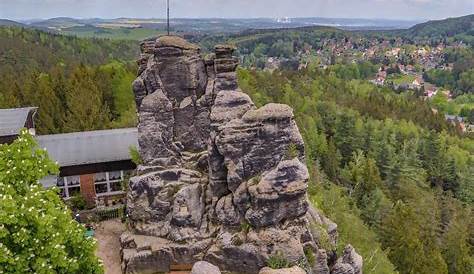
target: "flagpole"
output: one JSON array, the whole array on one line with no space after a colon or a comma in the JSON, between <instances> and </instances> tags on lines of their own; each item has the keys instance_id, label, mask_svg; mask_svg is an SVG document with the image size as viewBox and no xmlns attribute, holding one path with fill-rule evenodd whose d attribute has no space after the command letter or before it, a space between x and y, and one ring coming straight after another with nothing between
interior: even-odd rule
<instances>
[{"instance_id":1,"label":"flagpole","mask_svg":"<svg viewBox=\"0 0 474 274\"><path fill-rule=\"evenodd\" d=\"M170 15L169 0L167 0L167 33L169 37L170 34Z\"/></svg>"}]
</instances>

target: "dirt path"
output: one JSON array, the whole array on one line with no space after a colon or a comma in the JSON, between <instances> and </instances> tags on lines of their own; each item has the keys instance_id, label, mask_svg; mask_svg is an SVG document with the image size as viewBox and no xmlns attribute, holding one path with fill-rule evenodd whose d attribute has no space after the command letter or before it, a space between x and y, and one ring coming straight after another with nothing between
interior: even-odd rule
<instances>
[{"instance_id":1,"label":"dirt path","mask_svg":"<svg viewBox=\"0 0 474 274\"><path fill-rule=\"evenodd\" d=\"M105 270L105 274L121 274L120 255L120 244L119 240L120 236L125 230L125 225L117 219L103 222L99 224L95 232L95 237L98 241L98 245L97 256L100 257L103 262Z\"/></svg>"}]
</instances>

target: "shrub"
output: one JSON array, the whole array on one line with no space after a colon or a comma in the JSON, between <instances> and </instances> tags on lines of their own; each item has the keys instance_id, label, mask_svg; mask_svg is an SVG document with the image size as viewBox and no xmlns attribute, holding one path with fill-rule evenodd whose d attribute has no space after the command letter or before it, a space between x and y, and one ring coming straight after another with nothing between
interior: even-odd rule
<instances>
[{"instance_id":1,"label":"shrub","mask_svg":"<svg viewBox=\"0 0 474 274\"><path fill-rule=\"evenodd\" d=\"M143 160L139 152L136 147L130 146L129 149L129 153L131 157L133 164L134 162L137 166L143 164Z\"/></svg>"},{"instance_id":2,"label":"shrub","mask_svg":"<svg viewBox=\"0 0 474 274\"><path fill-rule=\"evenodd\" d=\"M67 203L71 208L74 211L78 211L87 209L87 203L83 196L80 194L70 198L67 202Z\"/></svg>"},{"instance_id":3,"label":"shrub","mask_svg":"<svg viewBox=\"0 0 474 274\"><path fill-rule=\"evenodd\" d=\"M270 256L267 262L268 267L272 268L273 269L278 269L287 268L291 265L290 264L281 251L277 251L277 252Z\"/></svg>"},{"instance_id":4,"label":"shrub","mask_svg":"<svg viewBox=\"0 0 474 274\"><path fill-rule=\"evenodd\" d=\"M84 227L72 219L70 210L66 206L58 194L58 188L46 189L37 181L45 176L58 173L58 168L49 158L45 151L36 147L36 143L27 131L23 131L19 138L12 145L0 145L0 273L60 273L83 274L96 274L103 273L102 266L95 254L96 245L94 240L86 238Z\"/></svg>"},{"instance_id":5,"label":"shrub","mask_svg":"<svg viewBox=\"0 0 474 274\"><path fill-rule=\"evenodd\" d=\"M315 256L313 251L310 247L306 247L305 249L304 247L304 253L307 261L309 265L309 266L313 266L315 262Z\"/></svg>"},{"instance_id":6,"label":"shrub","mask_svg":"<svg viewBox=\"0 0 474 274\"><path fill-rule=\"evenodd\" d=\"M288 159L293 159L297 157L298 157L299 153L296 144L292 143L291 142L288 146L287 150L286 155Z\"/></svg>"}]
</instances>

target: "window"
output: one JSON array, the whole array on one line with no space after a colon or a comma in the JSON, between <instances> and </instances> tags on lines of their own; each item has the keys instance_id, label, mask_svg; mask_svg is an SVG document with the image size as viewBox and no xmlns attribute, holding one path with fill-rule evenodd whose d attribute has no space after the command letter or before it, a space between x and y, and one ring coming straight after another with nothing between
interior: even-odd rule
<instances>
[{"instance_id":1,"label":"window","mask_svg":"<svg viewBox=\"0 0 474 274\"><path fill-rule=\"evenodd\" d=\"M57 186L60 187L64 187L65 185L65 179L62 177L58 177L57 180Z\"/></svg>"},{"instance_id":2,"label":"window","mask_svg":"<svg viewBox=\"0 0 474 274\"><path fill-rule=\"evenodd\" d=\"M109 172L109 180L111 181L122 180L122 172L120 171L112 171L114 172Z\"/></svg>"},{"instance_id":3,"label":"window","mask_svg":"<svg viewBox=\"0 0 474 274\"><path fill-rule=\"evenodd\" d=\"M61 196L64 198L69 198L80 194L80 176L70 176L66 177L58 177L57 180L57 186L59 187Z\"/></svg>"},{"instance_id":4,"label":"window","mask_svg":"<svg viewBox=\"0 0 474 274\"><path fill-rule=\"evenodd\" d=\"M94 177L95 179L95 190L96 194L100 194L107 193L108 191L107 173L105 172L101 172L103 173L96 173Z\"/></svg>"},{"instance_id":5,"label":"window","mask_svg":"<svg viewBox=\"0 0 474 274\"><path fill-rule=\"evenodd\" d=\"M70 187L68 188L69 196L69 197L73 197L79 195L80 193L80 187L78 186L76 187Z\"/></svg>"},{"instance_id":6,"label":"window","mask_svg":"<svg viewBox=\"0 0 474 274\"><path fill-rule=\"evenodd\" d=\"M105 172L101 172L103 173L96 173L94 177L95 178L95 182L105 182L107 181L107 177Z\"/></svg>"},{"instance_id":7,"label":"window","mask_svg":"<svg viewBox=\"0 0 474 274\"><path fill-rule=\"evenodd\" d=\"M122 185L121 181L117 181L119 182L111 182L110 185L111 192L115 192L122 191L122 186L120 185Z\"/></svg>"},{"instance_id":8,"label":"window","mask_svg":"<svg viewBox=\"0 0 474 274\"><path fill-rule=\"evenodd\" d=\"M95 187L96 194L100 194L107 193L108 191L107 183L103 184L96 184Z\"/></svg>"},{"instance_id":9,"label":"window","mask_svg":"<svg viewBox=\"0 0 474 274\"><path fill-rule=\"evenodd\" d=\"M80 185L80 176L70 176L66 177L67 179L67 185L71 186L76 185Z\"/></svg>"},{"instance_id":10,"label":"window","mask_svg":"<svg viewBox=\"0 0 474 274\"><path fill-rule=\"evenodd\" d=\"M118 192L122 191L122 186L121 188L123 177L124 179L124 172L122 171L113 171L109 172L97 173L95 175L95 188L97 196L106 195L107 193L111 193Z\"/></svg>"}]
</instances>

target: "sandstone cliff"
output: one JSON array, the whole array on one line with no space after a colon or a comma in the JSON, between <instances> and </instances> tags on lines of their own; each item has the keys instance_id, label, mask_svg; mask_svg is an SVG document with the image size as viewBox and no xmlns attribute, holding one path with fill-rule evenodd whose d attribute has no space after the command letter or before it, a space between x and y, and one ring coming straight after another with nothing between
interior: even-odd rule
<instances>
[{"instance_id":1,"label":"sandstone cliff","mask_svg":"<svg viewBox=\"0 0 474 274\"><path fill-rule=\"evenodd\" d=\"M304 144L294 119L292 109L286 105L269 104L257 110L250 97L239 90L235 72L238 62L232 55L234 49L230 46L216 46L214 55L202 58L199 47L177 37L162 37L155 41L143 42L138 77L133 84L139 115L139 148L144 164L138 168L138 176L131 179L128 195L128 213L131 231L121 236L123 267L124 273L146 273L167 272L172 264L191 264L200 260L211 262L222 270L243 273L257 273L274 256L283 256L290 263L304 266L309 273L361 273L362 259L349 245L342 258L336 259L332 250L324 250L320 240L322 231L334 243L337 239L336 225L309 206L306 194L309 176L304 159Z\"/></svg>"}]
</instances>

